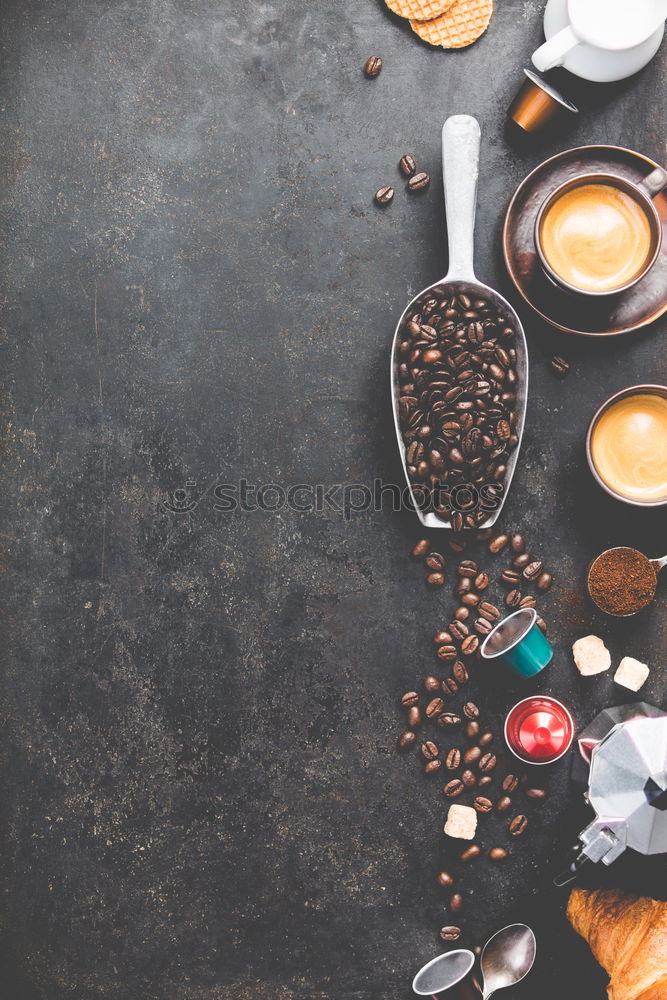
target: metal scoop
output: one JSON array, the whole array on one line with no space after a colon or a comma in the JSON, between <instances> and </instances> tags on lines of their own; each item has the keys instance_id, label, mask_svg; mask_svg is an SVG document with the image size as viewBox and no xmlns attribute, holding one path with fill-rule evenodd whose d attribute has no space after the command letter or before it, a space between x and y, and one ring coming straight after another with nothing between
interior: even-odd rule
<instances>
[{"instance_id":1,"label":"metal scoop","mask_svg":"<svg viewBox=\"0 0 667 1000\"><path fill-rule=\"evenodd\" d=\"M399 408L398 347L407 313L419 298L434 290L450 296L465 294L474 299L487 299L516 331L514 344L517 354L516 412L518 421L514 430L519 440L508 459L502 491L495 501L497 505L477 527L491 527L498 518L511 483L521 444L525 415L528 384L528 359L526 341L522 325L514 309L498 292L476 280L473 265L474 226L477 182L479 170L480 128L477 119L466 115L457 115L447 119L442 130L443 173L449 254L449 268L445 277L422 291L408 304L398 323L393 341L391 375L395 427L405 476L421 523L428 528L451 527L450 523L435 513L422 510L408 473L404 442L401 433Z\"/></svg>"},{"instance_id":2,"label":"metal scoop","mask_svg":"<svg viewBox=\"0 0 667 1000\"><path fill-rule=\"evenodd\" d=\"M602 612L618 617L630 617L649 606L654 601L657 584L657 576L667 563L667 555L660 558L651 559L634 548L619 546L605 550L589 564L586 575L587 590L592 601ZM591 591L590 582L591 571L597 562L608 553L621 550L631 553L643 563L648 571L653 574L654 581L652 591L642 606L636 610L625 613L613 612L598 602ZM619 577L618 587L623 588L623 580Z\"/></svg>"},{"instance_id":3,"label":"metal scoop","mask_svg":"<svg viewBox=\"0 0 667 1000\"><path fill-rule=\"evenodd\" d=\"M519 923L502 928L486 943L481 956L481 967L483 979L482 988L483 1000L487 1000L499 989L517 984L528 974L534 962L536 951L536 941L533 931L526 925Z\"/></svg>"}]
</instances>

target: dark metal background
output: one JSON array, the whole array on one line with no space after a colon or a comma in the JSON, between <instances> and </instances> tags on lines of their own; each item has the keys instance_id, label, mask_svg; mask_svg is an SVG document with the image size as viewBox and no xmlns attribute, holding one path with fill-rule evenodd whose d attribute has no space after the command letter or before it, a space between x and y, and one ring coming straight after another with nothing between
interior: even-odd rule
<instances>
[{"instance_id":1,"label":"dark metal background","mask_svg":"<svg viewBox=\"0 0 667 1000\"><path fill-rule=\"evenodd\" d=\"M265 1000L406 1000L413 971L439 950L436 931L446 919L433 877L443 863L441 782L423 782L416 762L397 758L398 696L434 665L430 634L448 621L449 592L429 593L408 552L418 534L414 518L385 511L344 520L338 513L220 514L213 507L215 482L362 483L399 476L388 396L388 349L397 317L411 294L446 271L439 128L451 112L474 113L483 133L477 232L477 273L506 291L499 237L504 207L522 175L555 150L590 142L621 143L663 159L665 73L662 55L634 80L608 88L581 88L582 116L556 133L525 142L506 134L504 114L540 35L541 2L500 0L490 30L476 46L457 54L428 50L376 0L316 3L189 0L4 0L0 56L3 202L2 367L5 408L2 503L4 655L3 977L10 1000ZM523 530L558 579L545 605L558 653L541 687L566 699L580 724L621 695L609 676L582 681L571 663L570 642L589 631L605 637L615 658L632 653L653 667L645 697L664 704L664 584L657 608L630 624L602 621L581 599L581 570L601 545L637 542L653 555L666 550L664 514L634 514L600 495L585 468L582 439L591 412L607 394L633 381L665 379L664 321L638 335L595 344L546 332L523 310L533 367L524 447L502 524ZM549 885L584 814L568 793L565 765L546 778L552 796L503 868L471 867L466 886L465 942L472 943L517 916L535 923L541 955L534 974L514 997L603 999L605 977L563 919L564 897ZM526 690L487 680L472 691L497 729L507 706ZM397 158L408 150L434 175L427 194L408 197L397 173ZM191 515L169 514L162 503L190 479L199 504ZM384 212L371 203L377 186L397 182L396 202ZM554 349L573 361L572 374L560 382L547 367ZM386 61L381 76L369 83L360 69L374 52ZM640 865L631 882L660 892L656 871Z\"/></svg>"}]
</instances>

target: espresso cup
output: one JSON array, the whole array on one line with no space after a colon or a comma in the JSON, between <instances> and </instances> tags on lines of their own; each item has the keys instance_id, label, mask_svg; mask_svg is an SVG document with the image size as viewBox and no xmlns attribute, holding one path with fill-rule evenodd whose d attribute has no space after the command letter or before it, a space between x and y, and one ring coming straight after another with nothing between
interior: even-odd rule
<instances>
[{"instance_id":1,"label":"espresso cup","mask_svg":"<svg viewBox=\"0 0 667 1000\"><path fill-rule=\"evenodd\" d=\"M667 171L657 168L638 184L611 173L600 172L581 174L563 183L545 199L538 212L534 230L535 247L544 273L557 286L569 292L588 297L616 295L629 289L643 278L654 264L661 249L662 235L661 221L652 199L667 186Z\"/></svg>"},{"instance_id":2,"label":"espresso cup","mask_svg":"<svg viewBox=\"0 0 667 1000\"><path fill-rule=\"evenodd\" d=\"M614 394L604 401L591 419L586 436L586 455L591 472L598 483L606 492L616 499L637 507L654 507L667 505L667 385L641 384L628 387Z\"/></svg>"}]
</instances>

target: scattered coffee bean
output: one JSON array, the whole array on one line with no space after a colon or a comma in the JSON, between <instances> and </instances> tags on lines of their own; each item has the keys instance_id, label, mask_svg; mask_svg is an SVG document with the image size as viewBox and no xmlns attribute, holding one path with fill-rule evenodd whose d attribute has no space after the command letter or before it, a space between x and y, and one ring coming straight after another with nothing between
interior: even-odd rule
<instances>
[{"instance_id":1,"label":"scattered coffee bean","mask_svg":"<svg viewBox=\"0 0 667 1000\"><path fill-rule=\"evenodd\" d=\"M510 543L510 547L514 553L519 554L525 552L526 545L525 540L523 535L519 533L515 533L511 536Z\"/></svg>"},{"instance_id":2,"label":"scattered coffee bean","mask_svg":"<svg viewBox=\"0 0 667 1000\"><path fill-rule=\"evenodd\" d=\"M440 659L446 662L456 660L458 655L457 648L453 645L443 645L437 650L437 654Z\"/></svg>"},{"instance_id":3,"label":"scattered coffee bean","mask_svg":"<svg viewBox=\"0 0 667 1000\"><path fill-rule=\"evenodd\" d=\"M476 593L472 592L465 593L461 597L461 603L468 607L474 607L479 604L480 598Z\"/></svg>"},{"instance_id":4,"label":"scattered coffee bean","mask_svg":"<svg viewBox=\"0 0 667 1000\"><path fill-rule=\"evenodd\" d=\"M536 608L537 602L533 595L527 595L522 597L519 603L519 608Z\"/></svg>"},{"instance_id":5,"label":"scattered coffee bean","mask_svg":"<svg viewBox=\"0 0 667 1000\"><path fill-rule=\"evenodd\" d=\"M382 185L376 192L374 196L376 203L381 206L386 206L394 199L394 188L389 185Z\"/></svg>"},{"instance_id":6,"label":"scattered coffee bean","mask_svg":"<svg viewBox=\"0 0 667 1000\"><path fill-rule=\"evenodd\" d=\"M455 885L455 881L451 874L445 871L441 871L437 876L437 880L440 886L444 888L451 888Z\"/></svg>"},{"instance_id":7,"label":"scattered coffee bean","mask_svg":"<svg viewBox=\"0 0 667 1000\"><path fill-rule=\"evenodd\" d=\"M454 678L450 677L442 680L442 688L443 694L448 697L452 697L458 692L459 688L457 683Z\"/></svg>"},{"instance_id":8,"label":"scattered coffee bean","mask_svg":"<svg viewBox=\"0 0 667 1000\"><path fill-rule=\"evenodd\" d=\"M493 808L493 804L491 800L483 796L476 796L473 801L473 806L476 811L483 813L491 812Z\"/></svg>"},{"instance_id":9,"label":"scattered coffee bean","mask_svg":"<svg viewBox=\"0 0 667 1000\"><path fill-rule=\"evenodd\" d=\"M497 811L501 812L505 812L509 810L512 804L512 800L510 796L504 795L499 798L496 804Z\"/></svg>"},{"instance_id":10,"label":"scattered coffee bean","mask_svg":"<svg viewBox=\"0 0 667 1000\"><path fill-rule=\"evenodd\" d=\"M378 76L382 68L382 59L378 56L372 56L367 59L364 68L365 75L369 78L374 78Z\"/></svg>"},{"instance_id":11,"label":"scattered coffee bean","mask_svg":"<svg viewBox=\"0 0 667 1000\"><path fill-rule=\"evenodd\" d=\"M460 855L460 859L463 863L471 860L481 854L481 848L476 844L472 844L464 850Z\"/></svg>"},{"instance_id":12,"label":"scattered coffee bean","mask_svg":"<svg viewBox=\"0 0 667 1000\"><path fill-rule=\"evenodd\" d=\"M416 733L409 731L405 731L399 736L398 743L400 748L404 749L415 744L416 738Z\"/></svg>"},{"instance_id":13,"label":"scattered coffee bean","mask_svg":"<svg viewBox=\"0 0 667 1000\"><path fill-rule=\"evenodd\" d=\"M430 543L428 539L421 539L414 546L411 553L414 558L424 558L428 553L430 549Z\"/></svg>"},{"instance_id":14,"label":"scattered coffee bean","mask_svg":"<svg viewBox=\"0 0 667 1000\"><path fill-rule=\"evenodd\" d=\"M489 602L485 601L479 604L477 610L479 615L491 622L495 622L500 619L501 614L498 608Z\"/></svg>"},{"instance_id":15,"label":"scattered coffee bean","mask_svg":"<svg viewBox=\"0 0 667 1000\"><path fill-rule=\"evenodd\" d=\"M409 178L407 185L409 191L414 192L420 191L426 189L430 183L430 177L425 171L421 171L414 174Z\"/></svg>"},{"instance_id":16,"label":"scattered coffee bean","mask_svg":"<svg viewBox=\"0 0 667 1000\"><path fill-rule=\"evenodd\" d=\"M508 855L508 851L501 847L495 847L490 849L488 857L493 861L497 861L504 860Z\"/></svg>"},{"instance_id":17,"label":"scattered coffee bean","mask_svg":"<svg viewBox=\"0 0 667 1000\"><path fill-rule=\"evenodd\" d=\"M490 732L486 732L481 735L478 742L481 747L485 747L489 745L493 742L494 738L494 734Z\"/></svg>"},{"instance_id":18,"label":"scattered coffee bean","mask_svg":"<svg viewBox=\"0 0 667 1000\"><path fill-rule=\"evenodd\" d=\"M446 630L441 630L435 633L433 640L436 646L451 644L452 640L451 635Z\"/></svg>"},{"instance_id":19,"label":"scattered coffee bean","mask_svg":"<svg viewBox=\"0 0 667 1000\"><path fill-rule=\"evenodd\" d=\"M472 582L470 578L464 577L459 580L455 589L455 596L459 597L462 601L463 597L471 590L472 586Z\"/></svg>"},{"instance_id":20,"label":"scattered coffee bean","mask_svg":"<svg viewBox=\"0 0 667 1000\"><path fill-rule=\"evenodd\" d=\"M401 699L401 703L405 708L410 707L419 703L419 696L417 692L413 691L408 691L402 695Z\"/></svg>"},{"instance_id":21,"label":"scattered coffee bean","mask_svg":"<svg viewBox=\"0 0 667 1000\"><path fill-rule=\"evenodd\" d=\"M462 685L468 682L469 675L466 667L462 660L456 660L453 665L452 670L453 675L458 684Z\"/></svg>"},{"instance_id":22,"label":"scattered coffee bean","mask_svg":"<svg viewBox=\"0 0 667 1000\"><path fill-rule=\"evenodd\" d=\"M449 908L450 912L455 914L461 912L464 904L462 895L458 893L454 893L450 898L449 903Z\"/></svg>"},{"instance_id":23,"label":"scattered coffee bean","mask_svg":"<svg viewBox=\"0 0 667 1000\"><path fill-rule=\"evenodd\" d=\"M431 719L436 717L444 711L445 707L445 703L443 699L439 697L436 697L427 704L425 711L427 718Z\"/></svg>"},{"instance_id":24,"label":"scattered coffee bean","mask_svg":"<svg viewBox=\"0 0 667 1000\"><path fill-rule=\"evenodd\" d=\"M462 794L465 789L463 782L459 778L454 778L445 784L443 791L446 796L450 798L457 797Z\"/></svg>"},{"instance_id":25,"label":"scattered coffee bean","mask_svg":"<svg viewBox=\"0 0 667 1000\"><path fill-rule=\"evenodd\" d=\"M425 557L425 565L431 570L435 572L442 572L445 566L445 558L441 553L432 551Z\"/></svg>"},{"instance_id":26,"label":"scattered coffee bean","mask_svg":"<svg viewBox=\"0 0 667 1000\"><path fill-rule=\"evenodd\" d=\"M478 706L474 702L469 701L464 704L463 708L463 712L466 717L471 720L478 719L480 714Z\"/></svg>"},{"instance_id":27,"label":"scattered coffee bean","mask_svg":"<svg viewBox=\"0 0 667 1000\"><path fill-rule=\"evenodd\" d=\"M526 793L527 797L533 800L539 801L543 801L547 798L547 794L545 790L540 788L530 788L526 789Z\"/></svg>"},{"instance_id":28,"label":"scattered coffee bean","mask_svg":"<svg viewBox=\"0 0 667 1000\"><path fill-rule=\"evenodd\" d=\"M517 836L522 835L528 825L528 821L526 816L522 814L519 814L510 821L509 828L510 835Z\"/></svg>"},{"instance_id":29,"label":"scattered coffee bean","mask_svg":"<svg viewBox=\"0 0 667 1000\"><path fill-rule=\"evenodd\" d=\"M515 608L519 606L522 599L521 591L517 589L513 589L506 594L505 602L508 607Z\"/></svg>"},{"instance_id":30,"label":"scattered coffee bean","mask_svg":"<svg viewBox=\"0 0 667 1000\"><path fill-rule=\"evenodd\" d=\"M439 933L442 940L447 941L455 941L459 939L461 934L461 930L458 926L452 925L448 925L441 928Z\"/></svg>"},{"instance_id":31,"label":"scattered coffee bean","mask_svg":"<svg viewBox=\"0 0 667 1000\"><path fill-rule=\"evenodd\" d=\"M463 560L459 562L457 569L458 576L474 579L478 573L478 566L473 560Z\"/></svg>"},{"instance_id":32,"label":"scattered coffee bean","mask_svg":"<svg viewBox=\"0 0 667 1000\"><path fill-rule=\"evenodd\" d=\"M480 777L477 783L479 788L484 787L493 782L493 777L487 774Z\"/></svg>"},{"instance_id":33,"label":"scattered coffee bean","mask_svg":"<svg viewBox=\"0 0 667 1000\"><path fill-rule=\"evenodd\" d=\"M442 727L446 727L460 724L462 720L460 716L454 713L449 712L445 712L437 718L437 724Z\"/></svg>"},{"instance_id":34,"label":"scattered coffee bean","mask_svg":"<svg viewBox=\"0 0 667 1000\"><path fill-rule=\"evenodd\" d=\"M498 554L505 548L509 541L509 536L506 534L500 534L491 539L488 546L489 551L493 554Z\"/></svg>"},{"instance_id":35,"label":"scattered coffee bean","mask_svg":"<svg viewBox=\"0 0 667 1000\"><path fill-rule=\"evenodd\" d=\"M470 631L468 627L465 623L456 620L451 623L449 627L449 630L455 640L461 641L469 635Z\"/></svg>"},{"instance_id":36,"label":"scattered coffee bean","mask_svg":"<svg viewBox=\"0 0 667 1000\"><path fill-rule=\"evenodd\" d=\"M404 154L399 161L399 167L402 173L405 177L409 177L415 173L416 169L416 162L414 157L410 154Z\"/></svg>"},{"instance_id":37,"label":"scattered coffee bean","mask_svg":"<svg viewBox=\"0 0 667 1000\"><path fill-rule=\"evenodd\" d=\"M503 779L502 783L502 787L505 792L510 793L514 792L517 788L519 784L519 779L515 774L510 773Z\"/></svg>"},{"instance_id":38,"label":"scattered coffee bean","mask_svg":"<svg viewBox=\"0 0 667 1000\"><path fill-rule=\"evenodd\" d=\"M544 619L539 616L536 619L536 624L539 629L546 635L547 629L547 625Z\"/></svg>"},{"instance_id":39,"label":"scattered coffee bean","mask_svg":"<svg viewBox=\"0 0 667 1000\"><path fill-rule=\"evenodd\" d=\"M463 538L455 538L455 537L448 540L447 544L452 551L459 553L465 551L467 544L466 540Z\"/></svg>"},{"instance_id":40,"label":"scattered coffee bean","mask_svg":"<svg viewBox=\"0 0 667 1000\"><path fill-rule=\"evenodd\" d=\"M474 654L477 650L479 646L479 638L475 635L468 635L463 641L461 647L461 653L466 656Z\"/></svg>"},{"instance_id":41,"label":"scattered coffee bean","mask_svg":"<svg viewBox=\"0 0 667 1000\"><path fill-rule=\"evenodd\" d=\"M424 772L427 776L440 770L442 763L439 759L435 759L427 762L424 767Z\"/></svg>"},{"instance_id":42,"label":"scattered coffee bean","mask_svg":"<svg viewBox=\"0 0 667 1000\"><path fill-rule=\"evenodd\" d=\"M485 590L489 586L490 582L490 578L486 572L480 572L475 578L474 583L474 587L478 590Z\"/></svg>"},{"instance_id":43,"label":"scattered coffee bean","mask_svg":"<svg viewBox=\"0 0 667 1000\"><path fill-rule=\"evenodd\" d=\"M426 581L430 586L437 587L443 586L445 582L445 578L444 574L438 572L429 573L426 577Z\"/></svg>"},{"instance_id":44,"label":"scattered coffee bean","mask_svg":"<svg viewBox=\"0 0 667 1000\"><path fill-rule=\"evenodd\" d=\"M537 588L541 591L547 591L551 586L553 582L553 576L547 572L542 572L535 582Z\"/></svg>"},{"instance_id":45,"label":"scattered coffee bean","mask_svg":"<svg viewBox=\"0 0 667 1000\"><path fill-rule=\"evenodd\" d=\"M536 580L541 574L544 566L540 560L535 560L526 565L523 571L524 578L531 581Z\"/></svg>"},{"instance_id":46,"label":"scattered coffee bean","mask_svg":"<svg viewBox=\"0 0 667 1000\"><path fill-rule=\"evenodd\" d=\"M477 746L474 746L467 749L464 753L463 757L464 763L469 764L473 764L477 762L481 759L482 755L481 749Z\"/></svg>"},{"instance_id":47,"label":"scattered coffee bean","mask_svg":"<svg viewBox=\"0 0 667 1000\"><path fill-rule=\"evenodd\" d=\"M517 571L508 569L502 572L501 581L513 587L521 583L521 574Z\"/></svg>"},{"instance_id":48,"label":"scattered coffee bean","mask_svg":"<svg viewBox=\"0 0 667 1000\"><path fill-rule=\"evenodd\" d=\"M476 785L477 781L476 777L472 771L466 768L461 775L461 779L466 787L472 787Z\"/></svg>"},{"instance_id":49,"label":"scattered coffee bean","mask_svg":"<svg viewBox=\"0 0 667 1000\"><path fill-rule=\"evenodd\" d=\"M470 608L464 605L459 605L461 606L457 607L454 613L454 617L457 621L464 622L469 618L470 614Z\"/></svg>"},{"instance_id":50,"label":"scattered coffee bean","mask_svg":"<svg viewBox=\"0 0 667 1000\"><path fill-rule=\"evenodd\" d=\"M421 725L422 719L420 710L417 706L413 706L407 709L406 718L407 725L411 728L416 728Z\"/></svg>"},{"instance_id":51,"label":"scattered coffee bean","mask_svg":"<svg viewBox=\"0 0 667 1000\"><path fill-rule=\"evenodd\" d=\"M421 745L420 749L423 756L426 760L435 760L439 755L439 747L432 741L424 741Z\"/></svg>"},{"instance_id":52,"label":"scattered coffee bean","mask_svg":"<svg viewBox=\"0 0 667 1000\"><path fill-rule=\"evenodd\" d=\"M478 735L480 731L480 726L478 722L473 720L469 722L466 727L466 734L470 739L474 739Z\"/></svg>"},{"instance_id":53,"label":"scattered coffee bean","mask_svg":"<svg viewBox=\"0 0 667 1000\"><path fill-rule=\"evenodd\" d=\"M424 678L423 681L423 686L425 690L429 693L434 693L440 689L440 681L435 677L431 675Z\"/></svg>"},{"instance_id":54,"label":"scattered coffee bean","mask_svg":"<svg viewBox=\"0 0 667 1000\"><path fill-rule=\"evenodd\" d=\"M497 761L495 754L488 752L481 756L478 763L479 770L483 772L487 772L492 770L496 767Z\"/></svg>"},{"instance_id":55,"label":"scattered coffee bean","mask_svg":"<svg viewBox=\"0 0 667 1000\"><path fill-rule=\"evenodd\" d=\"M460 766L461 760L461 754L460 750L456 748L453 748L449 750L445 759L445 763L448 770L455 770Z\"/></svg>"},{"instance_id":56,"label":"scattered coffee bean","mask_svg":"<svg viewBox=\"0 0 667 1000\"><path fill-rule=\"evenodd\" d=\"M513 559L512 564L515 569L522 570L531 562L531 558L530 554L524 552L518 555Z\"/></svg>"},{"instance_id":57,"label":"scattered coffee bean","mask_svg":"<svg viewBox=\"0 0 667 1000\"><path fill-rule=\"evenodd\" d=\"M480 636L485 637L493 630L493 624L488 619L482 618L478 618L474 623L475 630Z\"/></svg>"},{"instance_id":58,"label":"scattered coffee bean","mask_svg":"<svg viewBox=\"0 0 667 1000\"><path fill-rule=\"evenodd\" d=\"M570 364L565 359L560 356L554 355L550 362L551 369L558 375L562 377L568 375L570 368Z\"/></svg>"}]
</instances>

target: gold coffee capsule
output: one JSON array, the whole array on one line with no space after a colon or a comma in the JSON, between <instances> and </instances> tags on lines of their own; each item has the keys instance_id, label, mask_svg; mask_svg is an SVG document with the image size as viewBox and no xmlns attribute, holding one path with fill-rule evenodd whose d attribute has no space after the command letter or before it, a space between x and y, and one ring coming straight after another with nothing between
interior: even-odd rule
<instances>
[{"instance_id":1,"label":"gold coffee capsule","mask_svg":"<svg viewBox=\"0 0 667 1000\"><path fill-rule=\"evenodd\" d=\"M521 128L528 133L533 132L545 125L558 114L563 111L578 113L578 109L571 101L558 91L540 75L529 69L523 69L526 79L511 105L508 113L510 118Z\"/></svg>"}]
</instances>

